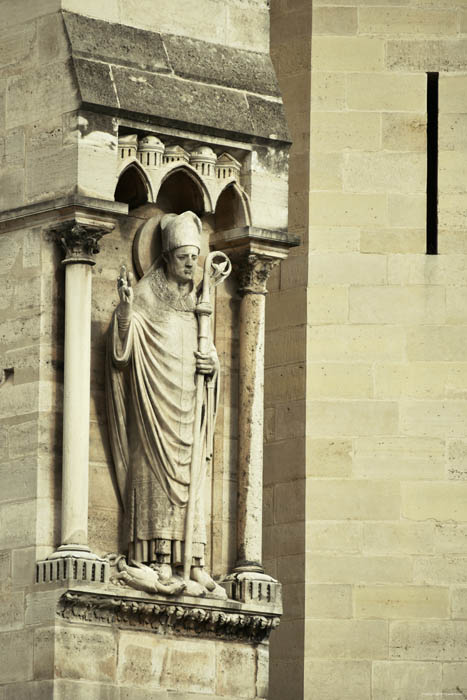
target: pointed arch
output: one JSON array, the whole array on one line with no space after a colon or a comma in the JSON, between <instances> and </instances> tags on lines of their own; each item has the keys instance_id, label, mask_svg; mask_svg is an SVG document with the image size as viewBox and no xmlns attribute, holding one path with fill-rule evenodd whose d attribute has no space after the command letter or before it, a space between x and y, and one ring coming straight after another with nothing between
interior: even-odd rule
<instances>
[{"instance_id":1,"label":"pointed arch","mask_svg":"<svg viewBox=\"0 0 467 700\"><path fill-rule=\"evenodd\" d=\"M241 187L235 182L230 182L220 193L217 199L214 218L216 231L251 225L251 212L248 197Z\"/></svg>"},{"instance_id":2,"label":"pointed arch","mask_svg":"<svg viewBox=\"0 0 467 700\"><path fill-rule=\"evenodd\" d=\"M119 174L114 196L115 201L127 203L130 210L153 201L152 187L144 169L136 158L133 158L130 163L126 163Z\"/></svg>"},{"instance_id":3,"label":"pointed arch","mask_svg":"<svg viewBox=\"0 0 467 700\"><path fill-rule=\"evenodd\" d=\"M204 214L213 212L213 205L210 193L205 183L196 170L192 166L185 164L175 164L164 176L161 182L157 196L156 201L158 205L164 211L170 211L176 213L181 213L187 210L193 210L199 217Z\"/></svg>"}]
</instances>

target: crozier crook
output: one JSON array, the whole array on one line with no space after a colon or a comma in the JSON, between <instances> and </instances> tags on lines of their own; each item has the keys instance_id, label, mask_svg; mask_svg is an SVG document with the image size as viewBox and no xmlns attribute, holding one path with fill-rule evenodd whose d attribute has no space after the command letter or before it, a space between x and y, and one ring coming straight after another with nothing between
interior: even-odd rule
<instances>
[{"instance_id":1,"label":"crozier crook","mask_svg":"<svg viewBox=\"0 0 467 700\"><path fill-rule=\"evenodd\" d=\"M203 420L210 422L210 412L206 411L203 418L203 395L205 383L205 376L197 373L196 381L194 431L191 462L189 492L185 524L185 543L183 576L186 581L190 579L192 556L193 528L197 482L202 456L202 426ZM207 355L211 346L211 318L213 311L211 300L211 289L223 282L230 274L232 267L229 258L223 252L213 251L205 258L201 291L195 311L198 319L198 352ZM212 434L213 426L208 424L204 427L208 432L208 445L212 446ZM207 382L208 402L210 389L210 378Z\"/></svg>"}]
</instances>

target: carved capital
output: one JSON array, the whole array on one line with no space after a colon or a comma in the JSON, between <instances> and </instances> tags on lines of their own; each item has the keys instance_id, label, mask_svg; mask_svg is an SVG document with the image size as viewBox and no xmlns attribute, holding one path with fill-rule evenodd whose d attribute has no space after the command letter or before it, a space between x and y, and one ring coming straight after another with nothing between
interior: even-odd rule
<instances>
[{"instance_id":1,"label":"carved capital","mask_svg":"<svg viewBox=\"0 0 467 700\"><path fill-rule=\"evenodd\" d=\"M257 294L267 294L267 281L273 268L280 262L280 259L256 253L248 253L239 260L237 270L239 282L239 293L243 295L248 293Z\"/></svg>"},{"instance_id":2,"label":"carved capital","mask_svg":"<svg viewBox=\"0 0 467 700\"><path fill-rule=\"evenodd\" d=\"M55 225L49 229L49 238L61 246L65 254L63 260L63 264L76 263L95 264L94 256L100 251L99 243L102 236L110 232L114 226L106 224L99 225L79 223L74 220Z\"/></svg>"}]
</instances>

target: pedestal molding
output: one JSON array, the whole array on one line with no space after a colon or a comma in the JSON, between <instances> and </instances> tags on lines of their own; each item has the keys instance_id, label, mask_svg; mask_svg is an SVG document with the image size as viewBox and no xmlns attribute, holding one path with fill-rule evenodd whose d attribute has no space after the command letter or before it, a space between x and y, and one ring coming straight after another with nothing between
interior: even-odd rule
<instances>
[{"instance_id":1,"label":"pedestal molding","mask_svg":"<svg viewBox=\"0 0 467 700\"><path fill-rule=\"evenodd\" d=\"M250 641L259 643L268 639L271 631L277 627L280 619L278 615L265 611L258 612L239 609L238 603L235 607L206 605L200 603L192 604L177 600L173 601L144 599L117 595L72 590L68 590L60 598L57 609L58 616L71 622L87 622L95 624L108 625L151 631L158 634Z\"/></svg>"}]
</instances>

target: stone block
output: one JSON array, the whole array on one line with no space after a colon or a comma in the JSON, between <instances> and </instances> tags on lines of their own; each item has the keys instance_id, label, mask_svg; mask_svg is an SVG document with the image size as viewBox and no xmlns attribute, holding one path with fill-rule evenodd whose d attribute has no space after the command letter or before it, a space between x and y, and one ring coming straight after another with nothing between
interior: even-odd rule
<instances>
[{"instance_id":1,"label":"stone block","mask_svg":"<svg viewBox=\"0 0 467 700\"><path fill-rule=\"evenodd\" d=\"M277 83L269 56L250 51L238 51L228 46L201 41L185 36L177 36L172 34L163 36L163 46L166 50L170 66L176 74L185 79L215 84L255 93L279 96ZM153 34L148 34L150 41L148 45L148 55L151 55L150 50Z\"/></svg>"},{"instance_id":2,"label":"stone block","mask_svg":"<svg viewBox=\"0 0 467 700\"><path fill-rule=\"evenodd\" d=\"M387 658L388 650L388 630L386 621L378 620L361 620L327 619L325 620L306 620L305 627L306 648L309 655L315 658L326 658L335 659L342 658L365 659L382 659Z\"/></svg>"},{"instance_id":3,"label":"stone block","mask_svg":"<svg viewBox=\"0 0 467 700\"><path fill-rule=\"evenodd\" d=\"M251 5L243 7L230 4L227 8L227 23L226 28L225 41L235 47L267 53L269 52L269 13L267 7L260 3L257 8Z\"/></svg>"},{"instance_id":4,"label":"stone block","mask_svg":"<svg viewBox=\"0 0 467 700\"><path fill-rule=\"evenodd\" d=\"M168 645L161 677L161 688L171 691L211 694L215 692L216 676L216 661L215 642L203 640L190 641L186 640L175 640Z\"/></svg>"},{"instance_id":5,"label":"stone block","mask_svg":"<svg viewBox=\"0 0 467 700\"><path fill-rule=\"evenodd\" d=\"M27 0L19 4L11 0L2 0L0 7L0 15L5 18L3 28L12 27L18 24L32 20L43 15L60 10L60 6L57 0Z\"/></svg>"},{"instance_id":6,"label":"stone block","mask_svg":"<svg viewBox=\"0 0 467 700\"><path fill-rule=\"evenodd\" d=\"M457 152L447 151L441 151L439 154L439 186L441 192L450 193L463 193L467 192L467 188L465 181L467 174L467 167L465 163L466 157L466 153L461 151Z\"/></svg>"},{"instance_id":7,"label":"stone block","mask_svg":"<svg viewBox=\"0 0 467 700\"><path fill-rule=\"evenodd\" d=\"M348 111L338 112L320 112L313 113L312 120L313 138L312 147L313 151L323 153L341 151L345 149L355 150L374 151L380 148L381 138L381 120L380 115L372 113L356 113Z\"/></svg>"},{"instance_id":8,"label":"stone block","mask_svg":"<svg viewBox=\"0 0 467 700\"><path fill-rule=\"evenodd\" d=\"M36 28L34 22L29 22L8 28L10 29L6 31L4 24L0 36L0 70L3 76L14 73L18 69L26 70L34 62L34 54L36 47Z\"/></svg>"},{"instance_id":9,"label":"stone block","mask_svg":"<svg viewBox=\"0 0 467 700\"><path fill-rule=\"evenodd\" d=\"M467 75L441 74L439 82L439 103L440 113L465 113L466 109L465 101L462 96L467 88Z\"/></svg>"},{"instance_id":10,"label":"stone block","mask_svg":"<svg viewBox=\"0 0 467 700\"><path fill-rule=\"evenodd\" d=\"M307 571L309 583L372 584L411 583L413 574L413 565L412 558L408 556L373 556L325 554L316 555L309 553L307 557Z\"/></svg>"},{"instance_id":11,"label":"stone block","mask_svg":"<svg viewBox=\"0 0 467 700\"><path fill-rule=\"evenodd\" d=\"M306 295L303 289L296 288L268 294L266 304L266 330L271 331L275 329L306 324L307 318Z\"/></svg>"},{"instance_id":12,"label":"stone block","mask_svg":"<svg viewBox=\"0 0 467 700\"><path fill-rule=\"evenodd\" d=\"M31 501L13 502L0 505L0 519L2 523L2 527L0 531L0 549L4 549L25 546L34 544L35 538L35 521L36 505L35 501Z\"/></svg>"},{"instance_id":13,"label":"stone block","mask_svg":"<svg viewBox=\"0 0 467 700\"><path fill-rule=\"evenodd\" d=\"M305 547L305 527L303 522L293 523L276 524L271 527L266 527L263 531L263 550L264 558L268 559L276 557L298 554L302 553Z\"/></svg>"},{"instance_id":14,"label":"stone block","mask_svg":"<svg viewBox=\"0 0 467 700\"><path fill-rule=\"evenodd\" d=\"M466 570L467 562L467 557L463 556L447 555L439 556L419 557L414 560L414 582L418 584L440 585L467 584L467 574Z\"/></svg>"},{"instance_id":15,"label":"stone block","mask_svg":"<svg viewBox=\"0 0 467 700\"><path fill-rule=\"evenodd\" d=\"M385 553L392 554L427 554L433 552L434 544L434 526L432 522L417 523L402 521L386 522L363 523L362 544L362 549L365 554L376 555Z\"/></svg>"},{"instance_id":16,"label":"stone block","mask_svg":"<svg viewBox=\"0 0 467 700\"><path fill-rule=\"evenodd\" d=\"M467 691L467 663L448 663L443 663L443 669L442 673L443 679L443 690L447 699L448 700L463 700L462 695L465 695Z\"/></svg>"},{"instance_id":17,"label":"stone block","mask_svg":"<svg viewBox=\"0 0 467 700\"><path fill-rule=\"evenodd\" d=\"M425 152L426 146L426 115L423 113L416 115L417 114L395 113L389 112L382 115L382 149L390 151L394 151Z\"/></svg>"},{"instance_id":18,"label":"stone block","mask_svg":"<svg viewBox=\"0 0 467 700\"><path fill-rule=\"evenodd\" d=\"M308 456L307 463L307 476L322 477L343 477L350 476L352 468L352 458L353 448L351 440L339 439L309 439L307 443Z\"/></svg>"},{"instance_id":19,"label":"stone block","mask_svg":"<svg viewBox=\"0 0 467 700\"><path fill-rule=\"evenodd\" d=\"M277 572L273 573L271 569L264 568L285 585L303 583L305 575L305 558L302 552L301 554L290 555L281 557L276 560L277 564Z\"/></svg>"},{"instance_id":20,"label":"stone block","mask_svg":"<svg viewBox=\"0 0 467 700\"><path fill-rule=\"evenodd\" d=\"M0 210L7 210L22 206L24 203L24 172L23 168L15 168L11 167L7 169L3 169L0 178Z\"/></svg>"},{"instance_id":21,"label":"stone block","mask_svg":"<svg viewBox=\"0 0 467 700\"><path fill-rule=\"evenodd\" d=\"M316 398L320 399L329 398L355 399L373 397L373 384L372 369L370 365L360 364L328 363L308 363L309 381L307 392L308 398Z\"/></svg>"},{"instance_id":22,"label":"stone block","mask_svg":"<svg viewBox=\"0 0 467 700\"><path fill-rule=\"evenodd\" d=\"M467 364L462 362L418 362L404 365L396 364L378 366L376 373L376 394L384 398L393 397L402 397L425 398L429 399L444 398L462 399L467 398Z\"/></svg>"},{"instance_id":23,"label":"stone block","mask_svg":"<svg viewBox=\"0 0 467 700\"><path fill-rule=\"evenodd\" d=\"M351 618L353 615L352 592L352 587L347 585L342 585L306 584L306 614L307 618Z\"/></svg>"},{"instance_id":24,"label":"stone block","mask_svg":"<svg viewBox=\"0 0 467 700\"><path fill-rule=\"evenodd\" d=\"M386 618L390 619L433 618L446 618L450 617L449 592L447 588L430 586L359 586L354 589L354 602L355 616L359 618Z\"/></svg>"},{"instance_id":25,"label":"stone block","mask_svg":"<svg viewBox=\"0 0 467 700\"><path fill-rule=\"evenodd\" d=\"M305 373L304 363L299 365L288 365L281 367L270 368L265 371L265 406L281 402L304 399L305 395L304 377Z\"/></svg>"},{"instance_id":26,"label":"stone block","mask_svg":"<svg viewBox=\"0 0 467 700\"><path fill-rule=\"evenodd\" d=\"M258 645L257 650L257 661L256 684L256 696L263 698L268 698L269 682L269 645L264 643Z\"/></svg>"},{"instance_id":27,"label":"stone block","mask_svg":"<svg viewBox=\"0 0 467 700\"><path fill-rule=\"evenodd\" d=\"M57 61L43 66L39 66L33 71L29 71L23 75L16 75L10 79L7 94L7 127L11 128L40 120L42 121L77 108L77 97L73 70L71 62ZM56 89L57 84L61 85L61 90Z\"/></svg>"},{"instance_id":28,"label":"stone block","mask_svg":"<svg viewBox=\"0 0 467 700\"><path fill-rule=\"evenodd\" d=\"M425 520L431 518L441 521L446 520L467 521L467 484L461 483L430 482L422 483L402 483L402 516L414 520Z\"/></svg>"},{"instance_id":29,"label":"stone block","mask_svg":"<svg viewBox=\"0 0 467 700\"><path fill-rule=\"evenodd\" d=\"M118 679L120 684L147 688L146 693L151 688L160 688L160 681L162 672L168 652L167 647L160 638L155 640L147 635L134 632L122 632L120 635L118 653Z\"/></svg>"},{"instance_id":30,"label":"stone block","mask_svg":"<svg viewBox=\"0 0 467 700\"><path fill-rule=\"evenodd\" d=\"M265 342L265 367L271 367L288 363L295 363L305 360L306 327L303 325L282 329L278 328L267 332Z\"/></svg>"},{"instance_id":31,"label":"stone block","mask_svg":"<svg viewBox=\"0 0 467 700\"><path fill-rule=\"evenodd\" d=\"M120 3L120 22L127 25L145 28L151 30L186 35L215 43L224 43L226 39L227 8L218 4L215 0L205 0L201 3L185 2L181 0L159 0L157 9L150 0L128 0L128 2Z\"/></svg>"},{"instance_id":32,"label":"stone block","mask_svg":"<svg viewBox=\"0 0 467 700\"><path fill-rule=\"evenodd\" d=\"M294 401L283 404L278 404L276 408L276 427L275 432L277 440L285 440L289 438L299 438L304 436L305 432L306 413L305 410L305 401ZM300 440L294 455L293 451L290 455L290 461L295 462L294 458L299 454L303 457L303 449Z\"/></svg>"},{"instance_id":33,"label":"stone block","mask_svg":"<svg viewBox=\"0 0 467 700\"><path fill-rule=\"evenodd\" d=\"M411 41L406 39L400 40L387 40L386 65L390 70L427 72L428 71L456 71L461 72L465 70L465 48L467 43L464 38L453 37L452 39L441 39L435 40L423 39Z\"/></svg>"},{"instance_id":34,"label":"stone block","mask_svg":"<svg viewBox=\"0 0 467 700\"><path fill-rule=\"evenodd\" d=\"M342 190L342 154L336 153L329 153L315 152L311 154L310 175L311 188L314 190ZM293 189L293 181L295 176L291 170L290 188ZM304 182L303 176L300 182Z\"/></svg>"},{"instance_id":35,"label":"stone block","mask_svg":"<svg viewBox=\"0 0 467 700\"><path fill-rule=\"evenodd\" d=\"M313 36L326 35L336 35L343 36L356 34L358 25L357 8L353 7L333 8L335 7L323 7L314 9L312 18L313 24Z\"/></svg>"},{"instance_id":36,"label":"stone block","mask_svg":"<svg viewBox=\"0 0 467 700\"><path fill-rule=\"evenodd\" d=\"M435 438L420 438L408 437L359 437L355 440L354 447L353 474L359 478L400 479L440 479L444 477L445 457L445 441Z\"/></svg>"},{"instance_id":37,"label":"stone block","mask_svg":"<svg viewBox=\"0 0 467 700\"><path fill-rule=\"evenodd\" d=\"M274 523L291 523L305 520L305 503L304 482L303 478L289 483L279 484L275 486L274 503Z\"/></svg>"},{"instance_id":38,"label":"stone block","mask_svg":"<svg viewBox=\"0 0 467 700\"><path fill-rule=\"evenodd\" d=\"M426 220L426 196L419 194L413 194L409 195L401 194L390 194L388 197L388 215L389 225L393 227L412 228L421 228L425 226Z\"/></svg>"},{"instance_id":39,"label":"stone block","mask_svg":"<svg viewBox=\"0 0 467 700\"><path fill-rule=\"evenodd\" d=\"M65 680L54 680L53 698L59 700L113 700L125 698L125 700L142 700L138 690L131 691L132 695L127 695L122 687L121 691L116 685ZM151 700L167 700L167 696L163 693L151 695ZM124 693L118 695L119 692Z\"/></svg>"},{"instance_id":40,"label":"stone block","mask_svg":"<svg viewBox=\"0 0 467 700\"><path fill-rule=\"evenodd\" d=\"M0 683L5 684L31 680L33 677L33 634L31 630L15 630L15 631L0 632L0 653L2 661L0 665Z\"/></svg>"},{"instance_id":41,"label":"stone block","mask_svg":"<svg viewBox=\"0 0 467 700\"><path fill-rule=\"evenodd\" d=\"M21 249L21 242L22 236L17 234L11 235L2 234L0 237L0 274L4 275L10 272L14 267L20 251Z\"/></svg>"},{"instance_id":42,"label":"stone block","mask_svg":"<svg viewBox=\"0 0 467 700\"><path fill-rule=\"evenodd\" d=\"M308 287L308 323L315 325L345 323L348 318L348 288L346 285L314 284Z\"/></svg>"},{"instance_id":43,"label":"stone block","mask_svg":"<svg viewBox=\"0 0 467 700\"><path fill-rule=\"evenodd\" d=\"M385 325L355 325L342 326L312 326L309 330L309 342L308 347L309 361L338 361L361 362L389 360L393 361L405 358L406 334L402 328Z\"/></svg>"},{"instance_id":44,"label":"stone block","mask_svg":"<svg viewBox=\"0 0 467 700\"><path fill-rule=\"evenodd\" d=\"M354 37L314 37L312 48L312 64L316 71L338 72L343 71L380 71L384 65L384 41L378 38Z\"/></svg>"},{"instance_id":45,"label":"stone block","mask_svg":"<svg viewBox=\"0 0 467 700\"><path fill-rule=\"evenodd\" d=\"M265 446L264 457L264 484L277 483L287 480L297 479L304 476L305 472L305 439L298 435L299 432L304 433L304 430L295 429L287 439L277 441ZM304 425L305 413L301 411L296 419L298 425ZM298 433L294 438L293 432Z\"/></svg>"},{"instance_id":46,"label":"stone block","mask_svg":"<svg viewBox=\"0 0 467 700\"><path fill-rule=\"evenodd\" d=\"M422 193L426 191L426 155L412 152L408 153L383 152L379 153L354 153L346 152L344 156L343 178L344 184L344 191L351 192L367 193L382 192L392 192L405 194L410 193Z\"/></svg>"},{"instance_id":47,"label":"stone block","mask_svg":"<svg viewBox=\"0 0 467 700\"><path fill-rule=\"evenodd\" d=\"M384 284L386 280L387 261L383 255L362 255L358 253L316 253L310 256L309 264L310 278L314 284L321 285L373 284L378 285Z\"/></svg>"},{"instance_id":48,"label":"stone block","mask_svg":"<svg viewBox=\"0 0 467 700\"><path fill-rule=\"evenodd\" d=\"M24 593L11 591L0 594L0 632L24 628Z\"/></svg>"},{"instance_id":49,"label":"stone block","mask_svg":"<svg viewBox=\"0 0 467 700\"><path fill-rule=\"evenodd\" d=\"M394 75L386 73L376 74L356 73L348 75L347 82L347 105L349 109L364 111L415 112L419 113L424 112L426 104L426 75L418 75L402 74Z\"/></svg>"},{"instance_id":50,"label":"stone block","mask_svg":"<svg viewBox=\"0 0 467 700\"><path fill-rule=\"evenodd\" d=\"M400 428L402 433L406 435L436 437L448 437L456 438L465 436L465 422L467 418L467 402L458 400L434 401L405 401L401 403L400 412Z\"/></svg>"},{"instance_id":51,"label":"stone block","mask_svg":"<svg viewBox=\"0 0 467 700\"><path fill-rule=\"evenodd\" d=\"M323 252L327 251L340 252L355 252L359 250L360 232L359 228L347 227L331 227L321 226L317 227L311 226L309 229L309 249L312 251Z\"/></svg>"},{"instance_id":52,"label":"stone block","mask_svg":"<svg viewBox=\"0 0 467 700\"><path fill-rule=\"evenodd\" d=\"M400 700L413 700L420 698L427 700L433 700L441 695L442 686L441 669L441 664L435 663L380 661L375 661L372 668L372 688L374 696L381 700L392 700L396 697Z\"/></svg>"},{"instance_id":53,"label":"stone block","mask_svg":"<svg viewBox=\"0 0 467 700\"><path fill-rule=\"evenodd\" d=\"M467 464L466 460L467 454L467 443L463 440L454 440L448 442L448 451L447 474L448 478L454 480L467 480Z\"/></svg>"},{"instance_id":54,"label":"stone block","mask_svg":"<svg viewBox=\"0 0 467 700\"><path fill-rule=\"evenodd\" d=\"M219 696L229 695L240 698L250 698L255 697L256 691L256 672L257 658L256 649L247 645L234 645L230 643L220 642L216 642L216 691Z\"/></svg>"},{"instance_id":55,"label":"stone block","mask_svg":"<svg viewBox=\"0 0 467 700\"><path fill-rule=\"evenodd\" d=\"M337 401L313 401L309 408L309 417L312 437L336 436L341 437L352 436L393 435L398 432L399 412L397 403L388 401L355 400Z\"/></svg>"},{"instance_id":56,"label":"stone block","mask_svg":"<svg viewBox=\"0 0 467 700\"><path fill-rule=\"evenodd\" d=\"M382 194L355 194L340 192L310 192L310 201L311 223L315 226L371 226L378 225L385 226L387 222L387 197ZM404 225L412 226L411 222Z\"/></svg>"},{"instance_id":57,"label":"stone block","mask_svg":"<svg viewBox=\"0 0 467 700\"><path fill-rule=\"evenodd\" d=\"M437 523L434 532L434 544L436 553L445 554L452 554L467 555L467 526L460 523L453 523L447 522L445 523Z\"/></svg>"},{"instance_id":58,"label":"stone block","mask_svg":"<svg viewBox=\"0 0 467 700\"><path fill-rule=\"evenodd\" d=\"M467 288L463 287L451 287L446 289L447 322L454 324L467 324L467 311L466 307L467 299Z\"/></svg>"},{"instance_id":59,"label":"stone block","mask_svg":"<svg viewBox=\"0 0 467 700\"><path fill-rule=\"evenodd\" d=\"M105 683L114 681L116 677L116 666L117 660L115 636L113 632L94 627L90 628L79 628L71 625L59 628L56 632L55 653L55 673L57 678L64 678L72 680L80 680L97 681Z\"/></svg>"},{"instance_id":60,"label":"stone block","mask_svg":"<svg viewBox=\"0 0 467 700\"><path fill-rule=\"evenodd\" d=\"M346 105L345 98L345 74L336 72L316 71L314 75L311 94L311 105L313 112L322 110L326 112L344 110ZM283 99L287 105L287 92L283 92ZM301 78L299 84L299 89L303 90Z\"/></svg>"},{"instance_id":61,"label":"stone block","mask_svg":"<svg viewBox=\"0 0 467 700\"><path fill-rule=\"evenodd\" d=\"M388 323L417 325L425 323L439 324L444 322L446 314L445 292L443 288L435 286L420 286L404 287L360 286L349 289L349 320L354 323Z\"/></svg>"},{"instance_id":62,"label":"stone block","mask_svg":"<svg viewBox=\"0 0 467 700\"><path fill-rule=\"evenodd\" d=\"M447 228L456 228L465 229L465 194L440 194L439 199L439 221L441 226Z\"/></svg>"},{"instance_id":63,"label":"stone block","mask_svg":"<svg viewBox=\"0 0 467 700\"><path fill-rule=\"evenodd\" d=\"M314 479L307 488L307 517L318 520L337 520L341 519L362 520L392 520L399 518L400 508L400 499L399 484L386 481L351 480L320 480Z\"/></svg>"},{"instance_id":64,"label":"stone block","mask_svg":"<svg viewBox=\"0 0 467 700\"><path fill-rule=\"evenodd\" d=\"M439 148L441 152L446 151L463 151L467 150L467 113L456 114L442 113L439 118Z\"/></svg>"},{"instance_id":65,"label":"stone block","mask_svg":"<svg viewBox=\"0 0 467 700\"><path fill-rule=\"evenodd\" d=\"M464 587L460 588L455 588L451 589L451 600L452 618L457 619L467 619L467 589Z\"/></svg>"},{"instance_id":66,"label":"stone block","mask_svg":"<svg viewBox=\"0 0 467 700\"><path fill-rule=\"evenodd\" d=\"M422 35L424 39L427 36L449 36L457 34L458 19L456 10L434 10L423 7L418 8L382 7L362 7L359 11L358 31L362 34L381 34L393 37L397 35Z\"/></svg>"},{"instance_id":67,"label":"stone block","mask_svg":"<svg viewBox=\"0 0 467 700\"><path fill-rule=\"evenodd\" d=\"M467 621L423 621L394 621L390 627L390 657L394 659L429 661L462 661L465 657L465 647L467 636Z\"/></svg>"},{"instance_id":68,"label":"stone block","mask_svg":"<svg viewBox=\"0 0 467 700\"><path fill-rule=\"evenodd\" d=\"M91 0L62 0L62 6L64 10L77 13L95 18L117 23L120 21L119 0L103 0L97 4Z\"/></svg>"},{"instance_id":69,"label":"stone block","mask_svg":"<svg viewBox=\"0 0 467 700\"><path fill-rule=\"evenodd\" d=\"M463 349L467 340L467 326L460 325L458 326L428 326L409 329L407 339L407 354L410 361L430 361L461 362L465 361L465 355Z\"/></svg>"},{"instance_id":70,"label":"stone block","mask_svg":"<svg viewBox=\"0 0 467 700\"><path fill-rule=\"evenodd\" d=\"M357 554L361 552L362 546L362 524L358 522L354 522L347 520L343 521L326 521L321 522L317 521L308 521L306 526L307 540L306 550L312 552L333 552L353 554ZM309 483L309 488L313 489L313 481ZM375 527L378 523L374 523Z\"/></svg>"},{"instance_id":71,"label":"stone block","mask_svg":"<svg viewBox=\"0 0 467 700\"><path fill-rule=\"evenodd\" d=\"M31 456L15 460L11 460L6 464L0 466L0 481L3 485L0 495L0 503L6 503L23 499L33 499L36 494L36 488L37 458Z\"/></svg>"},{"instance_id":72,"label":"stone block","mask_svg":"<svg viewBox=\"0 0 467 700\"><path fill-rule=\"evenodd\" d=\"M12 580L14 585L20 587L29 586L33 583L34 579L36 556L36 551L35 547L30 547L26 548L16 549L12 551Z\"/></svg>"},{"instance_id":73,"label":"stone block","mask_svg":"<svg viewBox=\"0 0 467 700\"><path fill-rule=\"evenodd\" d=\"M340 700L344 697L348 700L371 700L371 662L359 660L336 660L307 658L305 665L305 691L307 700Z\"/></svg>"}]
</instances>

